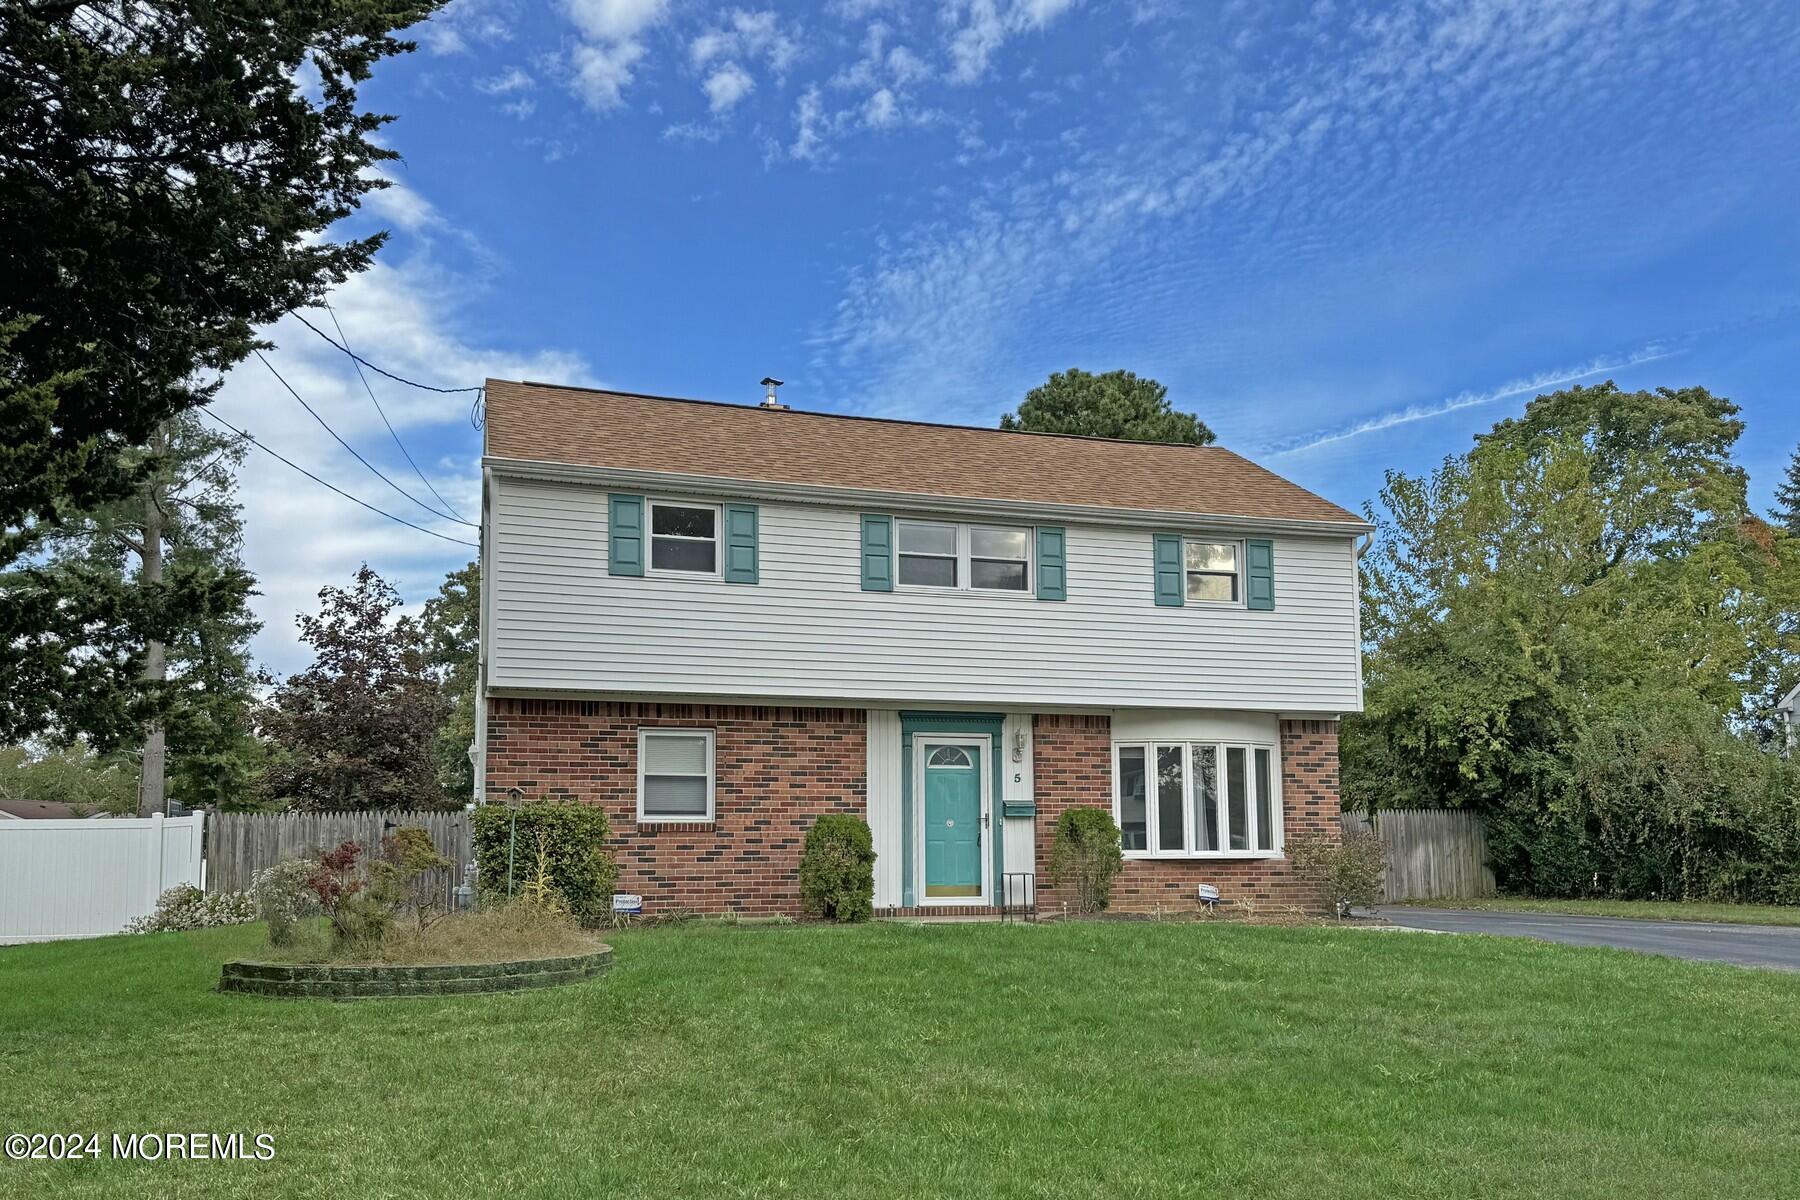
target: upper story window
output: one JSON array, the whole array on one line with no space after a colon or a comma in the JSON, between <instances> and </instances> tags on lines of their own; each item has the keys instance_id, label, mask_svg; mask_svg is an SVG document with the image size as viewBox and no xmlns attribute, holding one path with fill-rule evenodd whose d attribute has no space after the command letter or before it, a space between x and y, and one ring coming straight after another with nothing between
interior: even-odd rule
<instances>
[{"instance_id":1,"label":"upper story window","mask_svg":"<svg viewBox=\"0 0 1800 1200\"><path fill-rule=\"evenodd\" d=\"M657 502L651 503L651 544L650 565L652 570L716 574L718 569L718 511L714 506Z\"/></svg>"},{"instance_id":2,"label":"upper story window","mask_svg":"<svg viewBox=\"0 0 1800 1200\"><path fill-rule=\"evenodd\" d=\"M901 586L1028 592L1031 585L1031 528L900 519L896 524L897 581Z\"/></svg>"},{"instance_id":3,"label":"upper story window","mask_svg":"<svg viewBox=\"0 0 1800 1200\"><path fill-rule=\"evenodd\" d=\"M1189 539L1184 542L1185 568L1185 598L1191 602L1237 603L1240 599L1240 573L1241 557L1238 543Z\"/></svg>"}]
</instances>

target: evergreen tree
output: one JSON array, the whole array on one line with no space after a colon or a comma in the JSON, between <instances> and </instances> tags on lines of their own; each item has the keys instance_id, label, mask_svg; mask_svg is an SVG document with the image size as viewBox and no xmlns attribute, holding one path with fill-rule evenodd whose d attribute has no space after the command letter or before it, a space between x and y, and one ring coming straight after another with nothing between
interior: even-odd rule
<instances>
[{"instance_id":1,"label":"evergreen tree","mask_svg":"<svg viewBox=\"0 0 1800 1200\"><path fill-rule=\"evenodd\" d=\"M192 412L172 418L154 431L142 465L128 464L141 482L137 494L60 521L45 545L45 561L14 589L36 590L53 599L74 596L156 616L140 644L125 643L116 669L55 690L64 711L51 717L64 740L78 733L102 747L131 749L140 755L139 811L146 814L164 809L166 780L178 778L182 800L191 806L241 807L248 799L249 777L260 754L250 720L257 681L247 644L261 627L248 610L251 580L241 563L242 529L235 474L246 448L239 440L213 431ZM73 679L90 651L77 628L58 642L62 676ZM167 603L174 590L197 602Z\"/></svg>"},{"instance_id":2,"label":"evergreen tree","mask_svg":"<svg viewBox=\"0 0 1800 1200\"><path fill-rule=\"evenodd\" d=\"M1166 385L1121 369L1097 375L1077 369L1050 375L1046 383L1030 390L1016 412L1002 415L1001 429L1184 444L1210 444L1216 440L1212 431L1193 414L1175 411L1168 400Z\"/></svg>"},{"instance_id":3,"label":"evergreen tree","mask_svg":"<svg viewBox=\"0 0 1800 1200\"><path fill-rule=\"evenodd\" d=\"M436 756L440 780L448 795L459 800L473 798L474 778L468 752L475 734L475 700L479 647L479 564L474 562L448 574L438 594L425 602L422 624L426 655L448 705L448 716L437 737Z\"/></svg>"},{"instance_id":4,"label":"evergreen tree","mask_svg":"<svg viewBox=\"0 0 1800 1200\"><path fill-rule=\"evenodd\" d=\"M1797 446L1788 464L1782 481L1777 484L1775 491L1776 506L1772 514L1774 520L1792 534L1800 538L1800 446Z\"/></svg>"}]
</instances>

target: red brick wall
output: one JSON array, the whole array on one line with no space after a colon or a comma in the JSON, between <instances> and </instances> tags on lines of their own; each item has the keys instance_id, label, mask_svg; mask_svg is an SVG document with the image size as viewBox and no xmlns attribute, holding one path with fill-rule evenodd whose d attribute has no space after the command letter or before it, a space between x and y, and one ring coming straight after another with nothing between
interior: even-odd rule
<instances>
[{"instance_id":1,"label":"red brick wall","mask_svg":"<svg viewBox=\"0 0 1800 1200\"><path fill-rule=\"evenodd\" d=\"M1040 715L1034 719L1033 751L1037 816L1036 849L1040 910L1057 911L1074 896L1050 877L1048 864L1057 818L1064 809L1080 804L1111 808L1111 736L1108 717ZM1218 885L1224 902L1247 899L1264 908L1297 907L1316 911L1323 907L1316 890L1294 877L1285 860L1127 860L1113 890L1111 909L1130 912L1193 911L1197 883ZM1280 728L1284 837L1339 836L1337 723L1329 721L1281 721Z\"/></svg>"},{"instance_id":2,"label":"red brick wall","mask_svg":"<svg viewBox=\"0 0 1800 1200\"><path fill-rule=\"evenodd\" d=\"M527 801L555 799L605 805L614 832L612 847L620 868L619 890L643 894L647 913L683 907L703 912L799 913L798 864L804 834L818 814L834 810L865 815L866 723L863 710L617 703L553 699L490 699L485 762L488 794L495 798L517 785ZM714 823L636 823L637 731L640 726L688 726L715 730L716 802Z\"/></svg>"}]
</instances>

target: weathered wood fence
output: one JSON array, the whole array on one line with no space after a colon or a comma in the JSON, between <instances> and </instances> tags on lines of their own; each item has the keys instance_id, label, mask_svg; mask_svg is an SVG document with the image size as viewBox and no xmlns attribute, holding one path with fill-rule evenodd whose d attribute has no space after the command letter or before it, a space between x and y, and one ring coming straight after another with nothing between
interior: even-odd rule
<instances>
[{"instance_id":1,"label":"weathered wood fence","mask_svg":"<svg viewBox=\"0 0 1800 1200\"><path fill-rule=\"evenodd\" d=\"M1476 813L1455 809L1378 809L1373 826L1386 848L1387 871L1384 899L1388 902L1423 899L1470 898L1494 895L1497 886L1487 863L1487 844L1483 825ZM1345 832L1370 829L1370 821L1363 814L1343 813L1342 821Z\"/></svg>"},{"instance_id":2,"label":"weathered wood fence","mask_svg":"<svg viewBox=\"0 0 1800 1200\"><path fill-rule=\"evenodd\" d=\"M390 811L307 813L218 813L208 816L206 845L208 890L224 892L246 890L258 871L284 859L309 856L347 841L359 842L373 854L387 832L399 826L420 826L427 830L439 852L459 867L433 873L432 886L445 893L459 881L460 864L472 859L470 814L464 811Z\"/></svg>"}]
</instances>

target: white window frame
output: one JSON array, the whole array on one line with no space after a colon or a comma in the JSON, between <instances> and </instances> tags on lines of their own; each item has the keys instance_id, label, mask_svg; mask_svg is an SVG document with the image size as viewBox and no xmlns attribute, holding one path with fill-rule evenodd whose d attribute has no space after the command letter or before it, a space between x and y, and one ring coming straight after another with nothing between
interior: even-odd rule
<instances>
[{"instance_id":1,"label":"white window frame","mask_svg":"<svg viewBox=\"0 0 1800 1200\"><path fill-rule=\"evenodd\" d=\"M672 578L720 578L724 549L721 505L708 502L667 498L661 499L648 499L646 505L649 510L645 524L645 570L648 575ZM654 567L654 544L659 536L666 540L709 542L714 546L714 563L711 571ZM680 535L655 535L655 510L660 507L711 510L714 518L714 535L711 539Z\"/></svg>"},{"instance_id":2,"label":"white window frame","mask_svg":"<svg viewBox=\"0 0 1800 1200\"><path fill-rule=\"evenodd\" d=\"M1246 607L1245 584L1246 544L1244 539L1229 537L1191 534L1182 536L1182 596L1184 604L1188 605L1235 608ZM1233 545L1236 567L1233 573L1235 598L1228 600L1212 600L1188 596L1187 581L1189 573L1187 566L1187 549L1190 544L1219 545ZM1195 572L1223 577L1229 573L1221 571Z\"/></svg>"},{"instance_id":3,"label":"white window frame","mask_svg":"<svg viewBox=\"0 0 1800 1200\"><path fill-rule=\"evenodd\" d=\"M716 816L716 777L715 730L709 728L668 726L641 726L638 731L637 758L636 819L638 823L712 823ZM704 817L691 814L665 815L648 814L645 809L645 750L647 741L659 736L690 736L702 735L705 742L706 772L706 809Z\"/></svg>"},{"instance_id":4,"label":"white window frame","mask_svg":"<svg viewBox=\"0 0 1800 1200\"><path fill-rule=\"evenodd\" d=\"M984 521L971 522L929 517L896 517L894 530L893 577L896 590L925 593L978 592L987 595L1034 597L1036 580L1036 526L1031 524L1013 524ZM956 584L952 586L900 582L900 526L908 523L951 526L956 530ZM1026 536L1026 552L1023 560L999 559L983 556L984 561L1022 561L1026 568L1025 586L1021 589L978 587L973 584L972 530L978 528L1014 532L1022 531ZM912 555L916 557L948 557L941 555Z\"/></svg>"},{"instance_id":5,"label":"white window frame","mask_svg":"<svg viewBox=\"0 0 1800 1200\"><path fill-rule=\"evenodd\" d=\"M1279 746L1272 742L1237 739L1195 738L1132 739L1112 744L1112 816L1122 829L1121 759L1123 750L1136 749L1144 751L1146 776L1145 850L1123 850L1125 859L1278 859L1285 856L1282 774ZM1183 773L1183 840L1185 849L1161 850L1154 784L1157 750L1173 746L1181 746ZM1221 850L1192 850L1196 843L1195 748L1213 746L1217 757L1219 822L1217 832ZM1246 837L1249 848L1237 850L1229 849L1229 797L1226 751L1239 748L1245 752ZM1259 831L1255 754L1262 749L1270 754L1270 807L1273 829L1270 849L1256 849Z\"/></svg>"}]
</instances>

